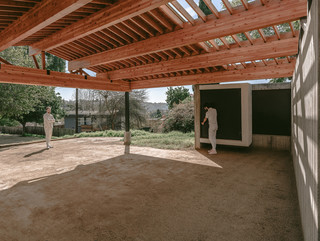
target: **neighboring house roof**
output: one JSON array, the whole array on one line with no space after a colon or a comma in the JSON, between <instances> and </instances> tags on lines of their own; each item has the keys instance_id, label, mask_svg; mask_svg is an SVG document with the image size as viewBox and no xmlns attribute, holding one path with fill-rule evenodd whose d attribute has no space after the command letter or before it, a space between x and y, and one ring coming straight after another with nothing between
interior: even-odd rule
<instances>
[{"instance_id":1,"label":"neighboring house roof","mask_svg":"<svg viewBox=\"0 0 320 241\"><path fill-rule=\"evenodd\" d=\"M101 116L110 115L110 113L108 112L100 113L97 111L78 111L78 115L81 116ZM75 116L75 111L67 111L65 117L71 116Z\"/></svg>"}]
</instances>

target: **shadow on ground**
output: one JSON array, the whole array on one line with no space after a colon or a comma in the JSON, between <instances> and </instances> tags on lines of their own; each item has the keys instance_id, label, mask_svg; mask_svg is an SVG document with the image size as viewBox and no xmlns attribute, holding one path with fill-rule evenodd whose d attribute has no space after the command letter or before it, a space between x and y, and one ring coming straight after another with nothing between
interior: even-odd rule
<instances>
[{"instance_id":1,"label":"shadow on ground","mask_svg":"<svg viewBox=\"0 0 320 241\"><path fill-rule=\"evenodd\" d=\"M289 154L284 152L252 151L233 151L223 150L216 156L208 156L205 149L199 152L209 158L221 167L193 164L179 161L136 154L122 155L89 165L81 165L72 171L18 183L11 188L0 192L0 216L5 218L0 218L0 240L103 240L190 241L208 240L229 241L280 240L301 241L302 238L293 170ZM29 156L37 154L33 151Z\"/></svg>"}]
</instances>

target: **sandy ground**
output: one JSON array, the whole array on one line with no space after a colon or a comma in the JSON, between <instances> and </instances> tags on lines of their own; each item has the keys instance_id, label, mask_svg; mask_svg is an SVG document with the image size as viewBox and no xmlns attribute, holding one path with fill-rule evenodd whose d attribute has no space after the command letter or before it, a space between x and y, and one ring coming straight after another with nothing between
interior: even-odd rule
<instances>
[{"instance_id":1,"label":"sandy ground","mask_svg":"<svg viewBox=\"0 0 320 241\"><path fill-rule=\"evenodd\" d=\"M59 240L92 241L96 240L163 241L256 241L271 240L303 241L292 163L288 152L273 152L261 150L229 149L220 150L217 156L208 156L205 150L174 151L137 147L131 147L131 154L123 155L124 147L118 139L110 138L83 138L79 139L55 141L53 149L45 150L42 143L0 149L0 240Z\"/></svg>"}]
</instances>

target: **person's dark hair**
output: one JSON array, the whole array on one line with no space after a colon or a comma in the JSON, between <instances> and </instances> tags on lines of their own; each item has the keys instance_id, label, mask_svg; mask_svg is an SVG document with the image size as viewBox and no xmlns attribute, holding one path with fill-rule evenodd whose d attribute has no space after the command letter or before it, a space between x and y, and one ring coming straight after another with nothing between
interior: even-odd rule
<instances>
[{"instance_id":1,"label":"person's dark hair","mask_svg":"<svg viewBox=\"0 0 320 241\"><path fill-rule=\"evenodd\" d=\"M206 107L211 108L215 108L215 104L213 103L205 103L203 106L204 109Z\"/></svg>"}]
</instances>

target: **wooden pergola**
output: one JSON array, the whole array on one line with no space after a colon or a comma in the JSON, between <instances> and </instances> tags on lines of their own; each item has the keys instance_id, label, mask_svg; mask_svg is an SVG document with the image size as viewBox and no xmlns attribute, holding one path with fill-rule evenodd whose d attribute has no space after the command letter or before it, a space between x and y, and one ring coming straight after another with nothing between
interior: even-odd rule
<instances>
[{"instance_id":1,"label":"wooden pergola","mask_svg":"<svg viewBox=\"0 0 320 241\"><path fill-rule=\"evenodd\" d=\"M226 10L218 11L215 5L209 0L203 0L213 14L205 15L194 0L186 0L187 4L196 12L198 18L194 18L178 1L162 0L16 0L0 0L0 52L11 46L29 46L29 54L33 56L35 61L35 68L27 68L15 66L0 58L0 83L11 83L109 90L118 91L130 91L135 89L232 81L284 77L292 76L294 70L298 48L299 31L294 29L293 22L307 15L307 0L241 0L242 4L233 8L228 0L220 0ZM40 69L34 56L40 54L45 67L45 51L68 61L70 73L61 73ZM291 32L282 32L278 25L285 24L290 26ZM97 77L89 77L83 69L88 69L97 73ZM273 28L273 35L265 35L264 28ZM251 31L258 31L259 37L252 38ZM241 40L240 34L244 34L247 40Z\"/></svg>"}]
</instances>

